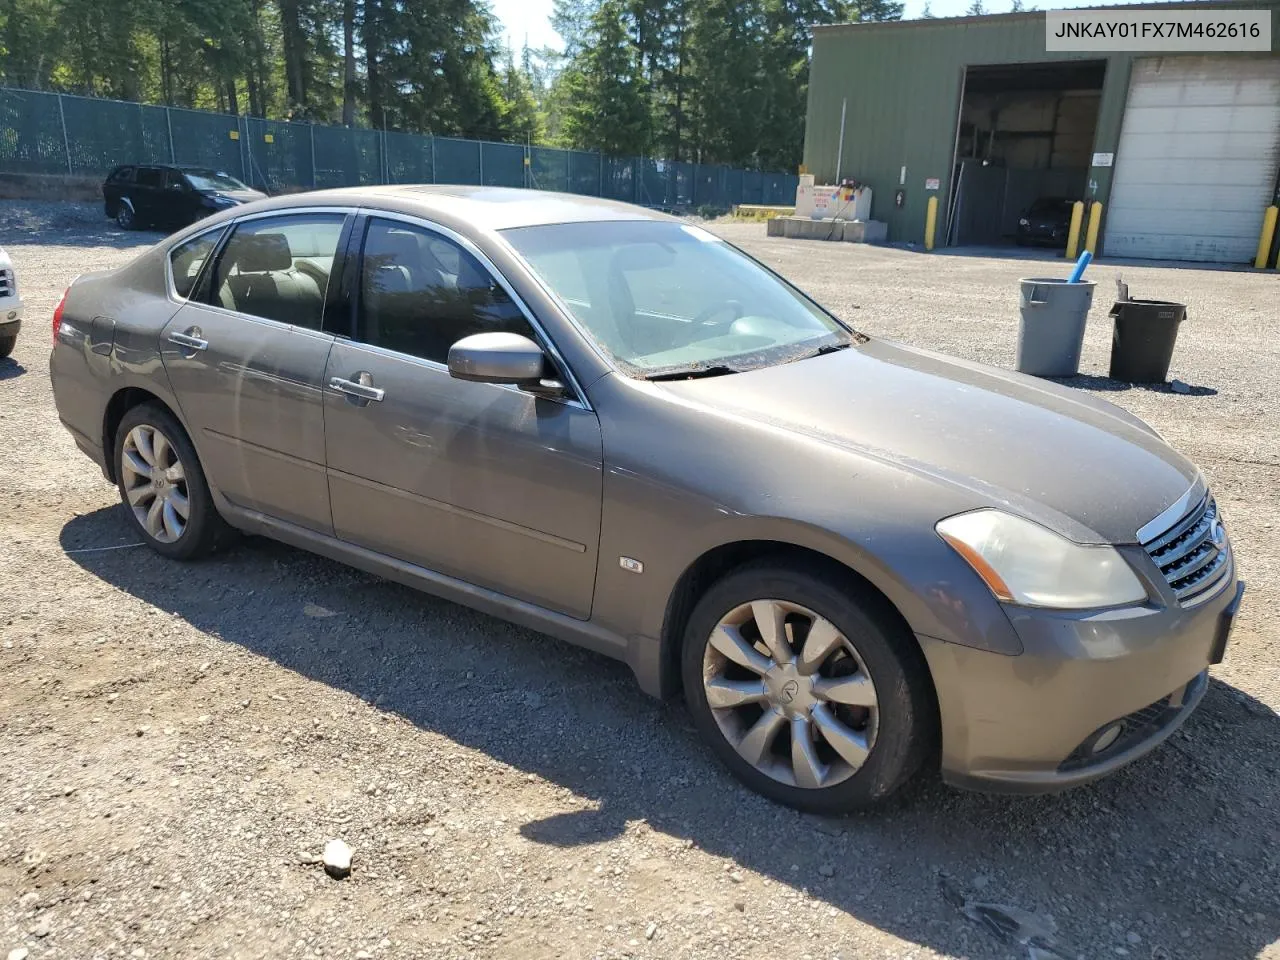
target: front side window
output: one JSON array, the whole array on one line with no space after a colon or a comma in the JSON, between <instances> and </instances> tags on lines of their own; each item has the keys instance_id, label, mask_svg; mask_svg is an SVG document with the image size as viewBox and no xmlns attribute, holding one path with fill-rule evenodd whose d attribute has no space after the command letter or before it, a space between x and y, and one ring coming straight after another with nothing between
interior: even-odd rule
<instances>
[{"instance_id":1,"label":"front side window","mask_svg":"<svg viewBox=\"0 0 1280 960\"><path fill-rule=\"evenodd\" d=\"M237 225L219 257L213 285L214 303L227 309L253 316L316 330L322 327L324 305L345 218L341 213L316 213L254 219Z\"/></svg>"},{"instance_id":2,"label":"front side window","mask_svg":"<svg viewBox=\"0 0 1280 960\"><path fill-rule=\"evenodd\" d=\"M367 343L431 361L446 363L450 346L467 335L483 332L510 332L533 338L533 332L517 304L476 258L454 242L430 230L405 223L372 218L365 239L361 272L357 338Z\"/></svg>"},{"instance_id":3,"label":"front side window","mask_svg":"<svg viewBox=\"0 0 1280 960\"><path fill-rule=\"evenodd\" d=\"M113 172L109 178L110 182L115 183L126 183L132 181L134 174L134 167L122 167Z\"/></svg>"},{"instance_id":4,"label":"front side window","mask_svg":"<svg viewBox=\"0 0 1280 960\"><path fill-rule=\"evenodd\" d=\"M169 254L173 287L178 297L185 299L190 297L204 263L212 252L222 231L220 228L199 235L174 247Z\"/></svg>"},{"instance_id":5,"label":"front side window","mask_svg":"<svg viewBox=\"0 0 1280 960\"><path fill-rule=\"evenodd\" d=\"M678 222L645 220L569 223L507 229L502 234L538 276L561 298L582 331L630 375L640 377L676 375L701 371L734 372L799 359L825 349L848 345L856 336L787 283L727 243L699 228Z\"/></svg>"}]
</instances>

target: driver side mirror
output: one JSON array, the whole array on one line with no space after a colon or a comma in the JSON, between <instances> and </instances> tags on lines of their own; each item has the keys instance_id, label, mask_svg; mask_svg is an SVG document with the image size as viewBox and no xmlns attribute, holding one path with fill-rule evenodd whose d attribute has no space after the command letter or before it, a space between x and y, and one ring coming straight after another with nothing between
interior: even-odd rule
<instances>
[{"instance_id":1,"label":"driver side mirror","mask_svg":"<svg viewBox=\"0 0 1280 960\"><path fill-rule=\"evenodd\" d=\"M565 389L558 379L545 377L550 366L542 349L529 338L517 334L502 332L490 332L470 335L459 340L450 347L448 355L448 369L453 378L468 381L501 384L514 384L527 391L542 396L561 396Z\"/></svg>"}]
</instances>

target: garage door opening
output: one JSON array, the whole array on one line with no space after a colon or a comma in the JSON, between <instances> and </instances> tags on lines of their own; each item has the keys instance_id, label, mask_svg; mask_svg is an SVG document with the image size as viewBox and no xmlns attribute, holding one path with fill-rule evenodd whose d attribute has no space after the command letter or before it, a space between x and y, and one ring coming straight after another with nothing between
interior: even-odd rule
<instances>
[{"instance_id":1,"label":"garage door opening","mask_svg":"<svg viewBox=\"0 0 1280 960\"><path fill-rule=\"evenodd\" d=\"M1010 64L967 67L964 80L946 238L952 246L1034 244L1064 248L1071 203L1086 197L1090 161L1106 61L1072 61L1043 64Z\"/></svg>"}]
</instances>

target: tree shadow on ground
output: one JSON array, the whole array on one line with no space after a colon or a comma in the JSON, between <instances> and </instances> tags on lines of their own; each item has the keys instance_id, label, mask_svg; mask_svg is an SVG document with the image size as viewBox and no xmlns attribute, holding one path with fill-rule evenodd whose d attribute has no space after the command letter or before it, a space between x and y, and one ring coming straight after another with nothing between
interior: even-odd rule
<instances>
[{"instance_id":1,"label":"tree shadow on ground","mask_svg":"<svg viewBox=\"0 0 1280 960\"><path fill-rule=\"evenodd\" d=\"M865 923L950 956L1024 957L1023 948L1003 944L956 908L957 897L994 900L1055 915L1066 957L1091 953L1072 944L1099 944L1101 954L1118 947L1143 957L1254 957L1280 936L1280 885L1277 874L1280 717L1263 704L1217 680L1185 727L1157 752L1106 780L1061 795L1019 798L960 793L925 775L877 811L832 820L797 814L738 787L701 746L681 706L659 704L640 693L625 665L280 544L253 538L205 562L179 566L144 549L101 549L138 541L121 508L112 507L74 518L61 531L60 544L76 564L120 590L183 618L195 627L441 735L594 801L595 808L521 824L521 834L537 843L584 849L618 836L635 820L809 894ZM336 614L318 620L303 611L313 601Z\"/></svg>"}]
</instances>

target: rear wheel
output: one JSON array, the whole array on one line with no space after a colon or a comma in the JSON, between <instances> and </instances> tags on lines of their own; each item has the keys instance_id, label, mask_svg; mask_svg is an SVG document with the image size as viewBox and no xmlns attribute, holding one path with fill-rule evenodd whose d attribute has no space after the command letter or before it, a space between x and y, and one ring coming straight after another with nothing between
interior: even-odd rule
<instances>
[{"instance_id":1,"label":"rear wheel","mask_svg":"<svg viewBox=\"0 0 1280 960\"><path fill-rule=\"evenodd\" d=\"M160 554L176 559L194 559L211 553L228 538L229 528L218 514L196 453L184 429L170 412L158 403L144 403L126 412L118 428L115 443L116 476L123 504L146 543Z\"/></svg>"},{"instance_id":2,"label":"rear wheel","mask_svg":"<svg viewBox=\"0 0 1280 960\"><path fill-rule=\"evenodd\" d=\"M129 230L135 229L137 225L137 220L134 211L130 205L122 201L118 203L115 218L116 222L122 229Z\"/></svg>"},{"instance_id":3,"label":"rear wheel","mask_svg":"<svg viewBox=\"0 0 1280 960\"><path fill-rule=\"evenodd\" d=\"M808 811L836 814L868 806L892 793L917 770L931 747L936 727L934 700L926 666L912 636L878 603L857 598L855 586L819 567L810 569L761 564L742 568L715 584L697 604L688 624L683 652L683 684L695 723L722 761L747 785L774 800Z\"/></svg>"}]
</instances>

